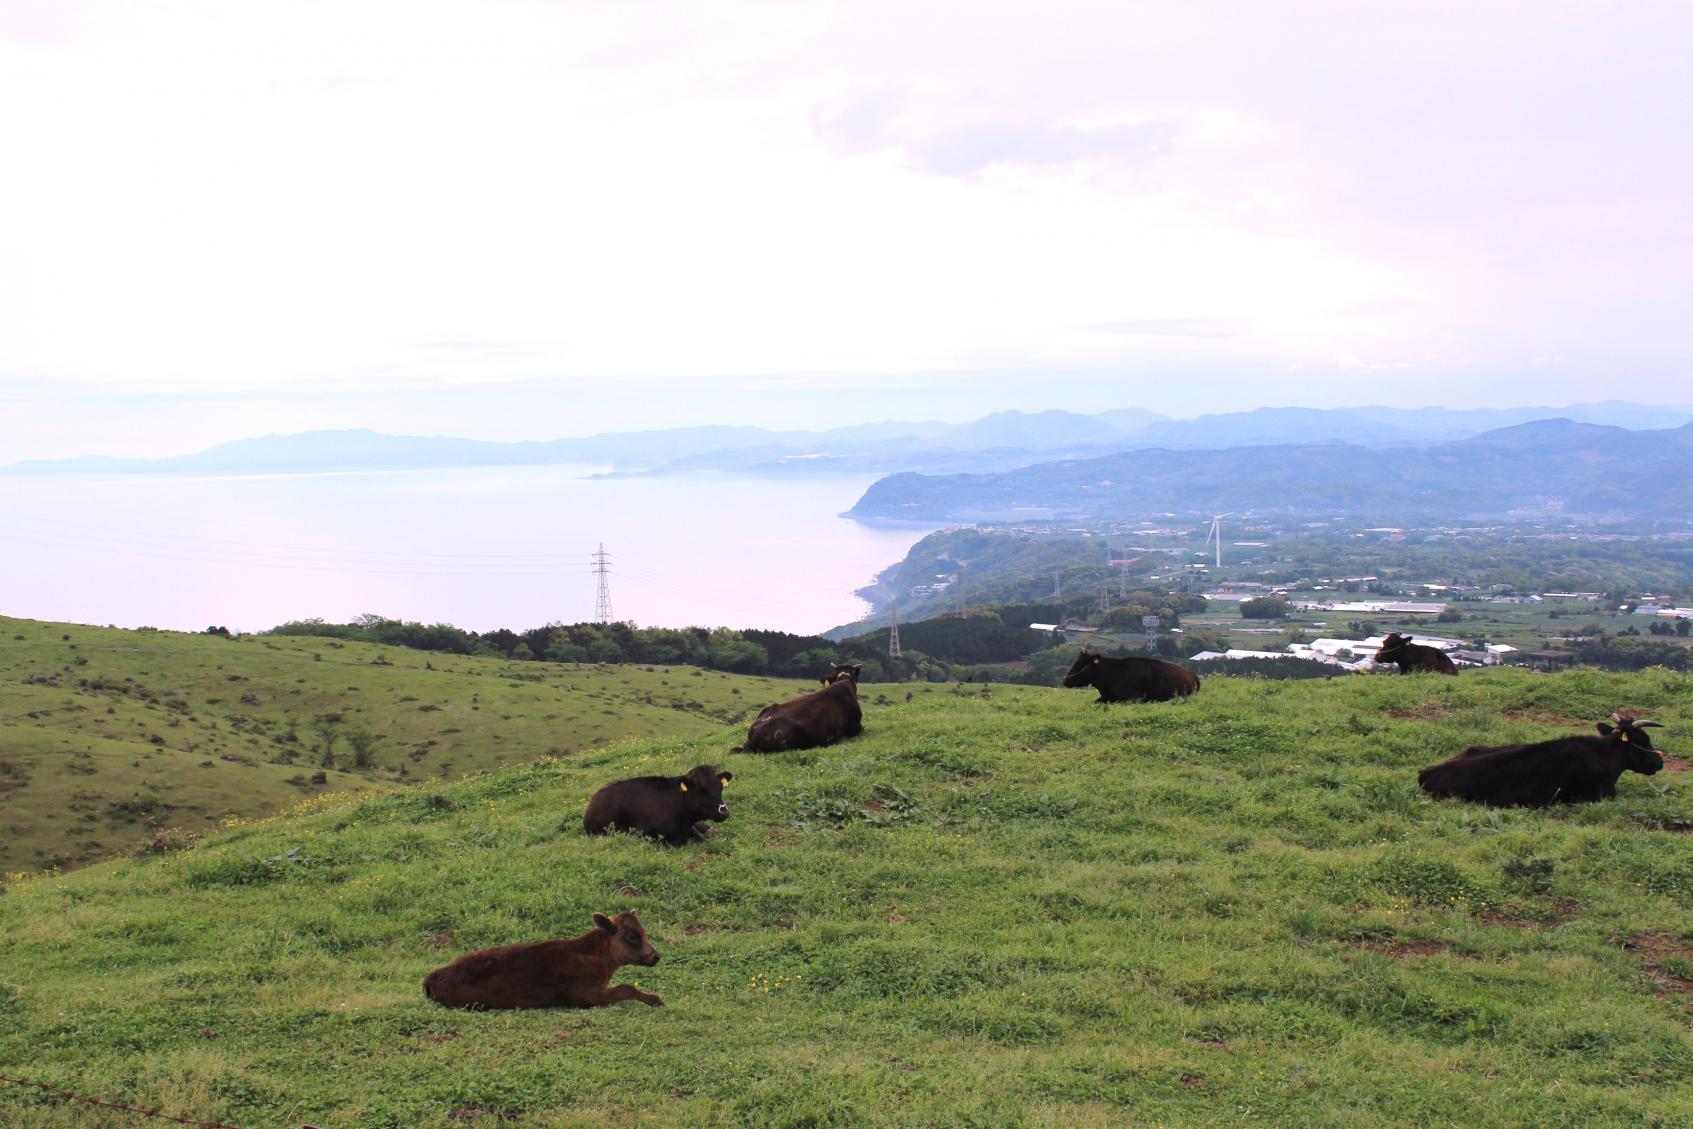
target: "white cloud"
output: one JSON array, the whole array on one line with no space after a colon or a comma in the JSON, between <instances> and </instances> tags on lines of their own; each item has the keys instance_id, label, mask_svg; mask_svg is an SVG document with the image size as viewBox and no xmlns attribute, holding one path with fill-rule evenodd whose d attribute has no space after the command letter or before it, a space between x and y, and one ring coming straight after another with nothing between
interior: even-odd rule
<instances>
[{"instance_id":1,"label":"white cloud","mask_svg":"<svg viewBox=\"0 0 1693 1129\"><path fill-rule=\"evenodd\" d=\"M1410 366L1423 400L1582 398L1600 376L1626 367L1640 399L1675 399L1691 353L1680 296L1693 281L1693 159L1685 148L1693 102L1676 49L1693 19L1677 7L1170 4L946 5L341 4L9 5L0 24L0 106L0 144L17 174L0 184L0 397L35 406L0 424L0 455L42 441L41 382L101 395L269 401L287 418L388 426L410 400L476 389L521 416L565 381L628 427L655 410L648 392L618 397L607 381L675 391L667 410L713 418L756 401L712 390L753 378L767 399L793 380L883 388L971 380L965 410L1010 406L1016 374L1041 377L1047 404L1086 401L1108 374L1146 374L1117 386L1173 411L1262 402L1264 374L1356 355L1369 371ZM980 373L1007 374L1000 402L979 403ZM1169 371L1204 373L1173 391L1157 383ZM885 397L853 418L890 415ZM90 401L63 399L66 420ZM1310 384L1312 399L1348 389Z\"/></svg>"}]
</instances>

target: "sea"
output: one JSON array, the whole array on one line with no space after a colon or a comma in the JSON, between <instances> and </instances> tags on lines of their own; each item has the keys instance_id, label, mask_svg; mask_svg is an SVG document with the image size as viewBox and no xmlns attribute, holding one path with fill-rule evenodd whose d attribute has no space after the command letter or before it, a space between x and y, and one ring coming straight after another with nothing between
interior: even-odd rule
<instances>
[{"instance_id":1,"label":"sea","mask_svg":"<svg viewBox=\"0 0 1693 1129\"><path fill-rule=\"evenodd\" d=\"M23 618L195 631L218 625L243 633L311 617L339 623L367 614L481 631L593 620L603 579L612 617L642 626L759 627L809 634L858 619L870 609L856 594L933 527L871 525L838 516L860 498L875 476L717 474L596 477L598 466L527 466L204 477L149 475L0 477L0 613Z\"/></svg>"}]
</instances>

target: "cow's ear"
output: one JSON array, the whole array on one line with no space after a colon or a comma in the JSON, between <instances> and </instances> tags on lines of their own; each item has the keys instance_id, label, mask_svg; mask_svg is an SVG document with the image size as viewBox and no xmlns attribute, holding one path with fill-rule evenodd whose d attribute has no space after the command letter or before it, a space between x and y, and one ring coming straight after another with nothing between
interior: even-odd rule
<instances>
[{"instance_id":1,"label":"cow's ear","mask_svg":"<svg viewBox=\"0 0 1693 1129\"><path fill-rule=\"evenodd\" d=\"M592 914L593 924L604 931L615 933L617 929L617 925L612 920L602 913L596 912Z\"/></svg>"},{"instance_id":2,"label":"cow's ear","mask_svg":"<svg viewBox=\"0 0 1693 1129\"><path fill-rule=\"evenodd\" d=\"M685 793L689 790L685 780L679 780L678 782L680 791Z\"/></svg>"},{"instance_id":3,"label":"cow's ear","mask_svg":"<svg viewBox=\"0 0 1693 1129\"><path fill-rule=\"evenodd\" d=\"M725 785L733 778L733 773L726 771L719 774L719 780L720 784Z\"/></svg>"},{"instance_id":4,"label":"cow's ear","mask_svg":"<svg viewBox=\"0 0 1693 1129\"><path fill-rule=\"evenodd\" d=\"M1609 723L1601 722L1597 724L1597 729L1600 734L1604 736L1608 736L1613 732L1613 728Z\"/></svg>"}]
</instances>

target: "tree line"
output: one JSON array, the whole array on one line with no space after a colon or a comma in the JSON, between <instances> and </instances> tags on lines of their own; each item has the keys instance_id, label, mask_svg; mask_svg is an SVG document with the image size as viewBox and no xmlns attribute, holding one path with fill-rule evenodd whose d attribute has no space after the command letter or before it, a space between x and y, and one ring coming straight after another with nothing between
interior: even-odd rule
<instances>
[{"instance_id":1,"label":"tree line","mask_svg":"<svg viewBox=\"0 0 1693 1129\"><path fill-rule=\"evenodd\" d=\"M553 623L521 631L502 629L479 633L442 623L426 624L367 614L343 624L316 619L296 620L274 627L266 634L317 636L397 646L438 653L527 661L688 665L734 673L808 679L826 674L832 661L862 664L861 681L939 681L981 673L968 668L998 663L1030 663L1012 676L1055 684L1076 650L1056 645L1052 634L1032 629L1029 624L1085 619L1090 609L1086 602L1021 604L973 609L966 617L940 617L901 624L901 656L890 656L890 629L882 628L836 642L823 637L757 629L636 627L628 623ZM1132 593L1107 617L1107 630L1141 631L1145 616L1157 614L1164 629L1178 624L1182 613L1202 610L1206 601L1196 596L1145 590Z\"/></svg>"},{"instance_id":2,"label":"tree line","mask_svg":"<svg viewBox=\"0 0 1693 1129\"><path fill-rule=\"evenodd\" d=\"M327 637L411 648L436 653L500 658L515 661L618 663L696 666L712 670L786 678L816 678L829 671L829 663L847 660L864 665L865 681L901 681L932 676L931 663L921 654L896 660L858 639L841 644L819 636L799 635L773 630L693 627L679 628L640 628L628 623L552 623L522 631L503 628L479 633L443 623L427 624L366 614L346 623L330 623L320 619L295 620L274 627L264 634Z\"/></svg>"}]
</instances>

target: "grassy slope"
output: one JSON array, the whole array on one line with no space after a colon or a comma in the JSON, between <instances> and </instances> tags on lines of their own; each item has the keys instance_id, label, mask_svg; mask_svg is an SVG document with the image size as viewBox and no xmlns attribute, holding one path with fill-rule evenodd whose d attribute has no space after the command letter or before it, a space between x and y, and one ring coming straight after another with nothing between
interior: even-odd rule
<instances>
[{"instance_id":1,"label":"grassy slope","mask_svg":"<svg viewBox=\"0 0 1693 1129\"><path fill-rule=\"evenodd\" d=\"M1662 746L1687 748L1690 681L1682 676L1496 671L1453 679L1382 677L1295 683L1214 679L1189 703L1097 708L1089 691L915 688L915 701L870 709L865 736L831 750L724 757L735 731L624 745L362 803L352 798L222 833L195 849L31 880L0 896L0 1072L245 1126L1106 1126L1254 1121L1304 1125L1693 1125L1693 838L1693 788L1684 772L1625 778L1617 801L1570 810L1494 812L1421 797L1413 770L1465 746L1562 733L1623 707L1666 721ZM661 966L622 973L667 997L667 1008L476 1014L440 1010L420 996L422 975L467 948L581 932L591 911L637 908L665 957ZM604 780L703 761L733 766L732 819L707 843L671 852L631 838L587 839L577 828L584 801ZM0 1085L0 1124L89 1129L109 1115Z\"/></svg>"},{"instance_id":2,"label":"grassy slope","mask_svg":"<svg viewBox=\"0 0 1693 1129\"><path fill-rule=\"evenodd\" d=\"M794 681L739 678L687 668L615 668L434 656L398 648L297 637L239 639L58 624L0 617L0 856L0 873L74 865L126 852L149 841L154 824L200 830L228 817L253 817L280 811L315 793L368 789L409 778L452 777L603 745L626 736L663 737L700 733L807 688ZM314 718L333 713L341 730L362 728L380 736L374 774L331 773L323 786L308 782L321 760ZM351 752L344 735L335 749L342 764L351 764Z\"/></svg>"}]
</instances>

